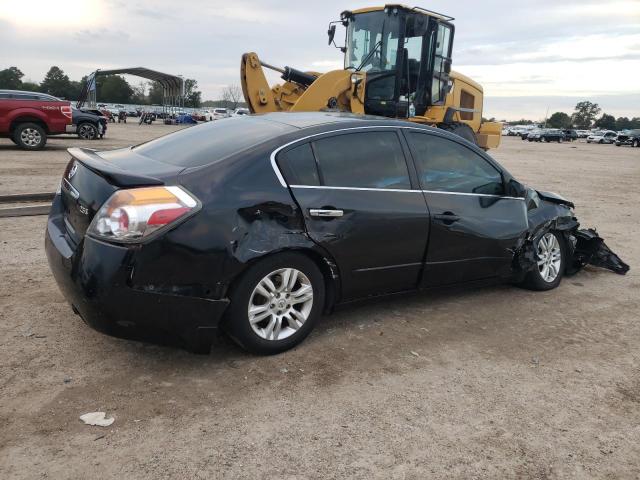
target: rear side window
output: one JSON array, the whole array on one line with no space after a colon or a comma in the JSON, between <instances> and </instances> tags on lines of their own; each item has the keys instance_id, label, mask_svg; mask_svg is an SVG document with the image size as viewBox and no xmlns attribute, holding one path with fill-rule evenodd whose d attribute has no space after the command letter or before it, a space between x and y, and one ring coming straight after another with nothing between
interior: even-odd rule
<instances>
[{"instance_id":1,"label":"rear side window","mask_svg":"<svg viewBox=\"0 0 640 480\"><path fill-rule=\"evenodd\" d=\"M314 146L319 166L325 186L391 189L411 189L407 166L397 133L390 131L382 131L354 133L339 135L315 141Z\"/></svg>"},{"instance_id":2,"label":"rear side window","mask_svg":"<svg viewBox=\"0 0 640 480\"><path fill-rule=\"evenodd\" d=\"M307 143L281 153L278 156L278 163L287 181L290 185L305 185L316 186L320 185L316 162L310 144Z\"/></svg>"},{"instance_id":3,"label":"rear side window","mask_svg":"<svg viewBox=\"0 0 640 480\"><path fill-rule=\"evenodd\" d=\"M408 136L415 155L416 164L422 186L428 190L450 192L500 195L504 192L501 173L482 157L468 148L454 141L433 135L411 132Z\"/></svg>"},{"instance_id":4,"label":"rear side window","mask_svg":"<svg viewBox=\"0 0 640 480\"><path fill-rule=\"evenodd\" d=\"M237 118L232 117L188 128L150 141L134 147L135 152L161 162L189 168L207 165L223 159L295 130L293 127L280 123L261 120L257 118Z\"/></svg>"}]
</instances>

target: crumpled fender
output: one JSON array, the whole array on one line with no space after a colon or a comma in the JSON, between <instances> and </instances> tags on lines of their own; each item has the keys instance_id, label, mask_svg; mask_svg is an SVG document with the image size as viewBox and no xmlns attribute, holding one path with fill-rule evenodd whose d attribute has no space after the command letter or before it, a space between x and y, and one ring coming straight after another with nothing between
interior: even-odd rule
<instances>
[{"instance_id":1,"label":"crumpled fender","mask_svg":"<svg viewBox=\"0 0 640 480\"><path fill-rule=\"evenodd\" d=\"M536 191L541 199L549 202L564 205L566 205L571 208L575 207L574 203L555 193L551 192L547 192L536 190Z\"/></svg>"},{"instance_id":2,"label":"crumpled fender","mask_svg":"<svg viewBox=\"0 0 640 480\"><path fill-rule=\"evenodd\" d=\"M583 268L587 264L607 269L622 275L626 274L630 269L629 265L624 262L607 246L602 238L597 233L595 229L583 229L572 232L576 239L576 243L572 260L574 261L566 266L566 274L571 275Z\"/></svg>"},{"instance_id":3,"label":"crumpled fender","mask_svg":"<svg viewBox=\"0 0 640 480\"><path fill-rule=\"evenodd\" d=\"M513 271L516 272L516 280L522 280L527 273L537 268L537 253L535 245L544 233L551 230L561 233L564 238L566 258L568 259L565 271L566 275L573 275L587 265L591 265L610 270L618 274L625 275L631 268L617 256L597 233L595 229L579 229L580 224L570 209L574 209L574 203L554 193L537 191L538 195L546 204L541 206L537 213L530 218L530 229L520 246L514 253ZM543 218L539 218L542 213ZM535 218L536 222L531 222Z\"/></svg>"}]
</instances>

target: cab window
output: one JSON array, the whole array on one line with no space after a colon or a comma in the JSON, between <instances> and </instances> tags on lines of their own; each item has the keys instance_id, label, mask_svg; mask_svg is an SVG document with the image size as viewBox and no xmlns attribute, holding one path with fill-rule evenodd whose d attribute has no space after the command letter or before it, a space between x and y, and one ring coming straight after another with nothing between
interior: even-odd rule
<instances>
[{"instance_id":1,"label":"cab window","mask_svg":"<svg viewBox=\"0 0 640 480\"><path fill-rule=\"evenodd\" d=\"M364 188L389 189L411 189L407 165L397 133L393 131L373 131L343 134L321 139L313 142L316 157L324 184L328 186Z\"/></svg>"},{"instance_id":2,"label":"cab window","mask_svg":"<svg viewBox=\"0 0 640 480\"><path fill-rule=\"evenodd\" d=\"M502 195L504 191L502 176L500 172L481 156L467 147L447 138L416 132L410 132L408 136L414 155L422 188L433 191L452 192L460 193Z\"/></svg>"}]
</instances>

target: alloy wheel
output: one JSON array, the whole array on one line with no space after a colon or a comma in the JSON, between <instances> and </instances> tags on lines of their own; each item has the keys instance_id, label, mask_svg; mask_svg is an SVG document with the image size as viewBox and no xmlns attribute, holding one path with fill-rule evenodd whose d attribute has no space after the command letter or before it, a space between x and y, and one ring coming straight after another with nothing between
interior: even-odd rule
<instances>
[{"instance_id":1,"label":"alloy wheel","mask_svg":"<svg viewBox=\"0 0 640 480\"><path fill-rule=\"evenodd\" d=\"M561 263L561 249L557 238L553 233L548 232L539 240L537 248L538 261L537 262L539 272L541 277L545 282L550 283L554 282L560 273Z\"/></svg>"},{"instance_id":2,"label":"alloy wheel","mask_svg":"<svg viewBox=\"0 0 640 480\"><path fill-rule=\"evenodd\" d=\"M302 272L293 268L282 268L274 271L265 276L255 287L249 299L248 312L248 317L251 327L255 333L263 339L272 341L281 340L291 336L307 321L312 310L314 293L312 285L308 277Z\"/></svg>"},{"instance_id":3,"label":"alloy wheel","mask_svg":"<svg viewBox=\"0 0 640 480\"><path fill-rule=\"evenodd\" d=\"M21 140L25 145L32 147L38 146L41 142L42 138L40 133L37 129L31 128L24 128L20 134Z\"/></svg>"},{"instance_id":4,"label":"alloy wheel","mask_svg":"<svg viewBox=\"0 0 640 480\"><path fill-rule=\"evenodd\" d=\"M80 126L78 133L81 138L90 140L94 138L96 134L95 129L91 126L85 124Z\"/></svg>"}]
</instances>

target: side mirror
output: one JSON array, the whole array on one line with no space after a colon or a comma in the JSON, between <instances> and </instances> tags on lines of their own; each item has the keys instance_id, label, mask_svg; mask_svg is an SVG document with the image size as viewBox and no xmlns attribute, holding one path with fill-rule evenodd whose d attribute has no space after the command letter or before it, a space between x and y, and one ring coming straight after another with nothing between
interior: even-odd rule
<instances>
[{"instance_id":1,"label":"side mirror","mask_svg":"<svg viewBox=\"0 0 640 480\"><path fill-rule=\"evenodd\" d=\"M450 74L452 65L451 59L444 59L444 70L446 74Z\"/></svg>"},{"instance_id":2,"label":"side mirror","mask_svg":"<svg viewBox=\"0 0 640 480\"><path fill-rule=\"evenodd\" d=\"M333 43L335 35L336 30L336 26L335 24L331 24L329 28L327 34L328 32L328 45L330 45Z\"/></svg>"},{"instance_id":3,"label":"side mirror","mask_svg":"<svg viewBox=\"0 0 640 480\"><path fill-rule=\"evenodd\" d=\"M527 190L526 186L525 186L516 180L512 178L507 184L506 195L519 198L526 198Z\"/></svg>"}]
</instances>

